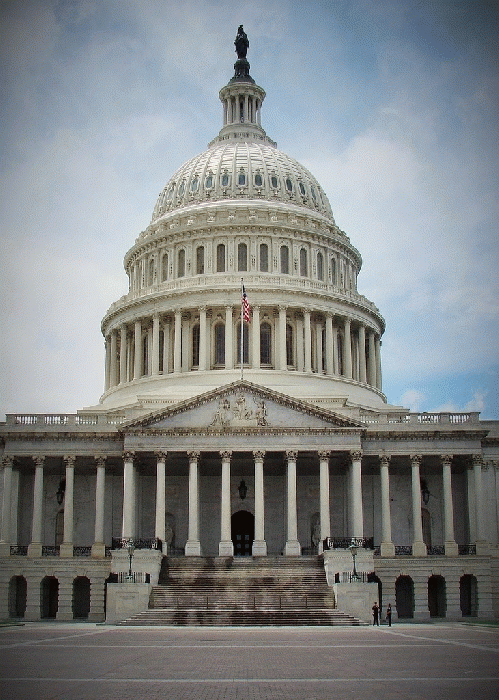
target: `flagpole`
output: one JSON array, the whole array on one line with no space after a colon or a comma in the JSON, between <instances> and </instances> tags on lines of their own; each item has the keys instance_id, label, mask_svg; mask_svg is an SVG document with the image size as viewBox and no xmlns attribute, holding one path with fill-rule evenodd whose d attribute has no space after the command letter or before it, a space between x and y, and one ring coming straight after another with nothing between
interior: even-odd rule
<instances>
[{"instance_id":1,"label":"flagpole","mask_svg":"<svg viewBox=\"0 0 499 700\"><path fill-rule=\"evenodd\" d=\"M244 322L243 307L243 278L241 278L241 322L240 327L241 325L240 332L240 349L241 371L241 380L243 380L243 326Z\"/></svg>"}]
</instances>

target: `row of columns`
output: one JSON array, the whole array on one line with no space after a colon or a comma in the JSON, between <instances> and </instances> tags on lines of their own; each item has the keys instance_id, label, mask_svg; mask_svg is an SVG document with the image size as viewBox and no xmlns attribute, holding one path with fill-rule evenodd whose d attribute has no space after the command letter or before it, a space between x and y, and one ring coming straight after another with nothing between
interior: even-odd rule
<instances>
[{"instance_id":1,"label":"row of columns","mask_svg":"<svg viewBox=\"0 0 499 700\"><path fill-rule=\"evenodd\" d=\"M137 319L132 325L124 324L110 331L105 340L106 356L105 390L140 378L146 374L154 376L161 374L186 372L192 370L192 327L199 322L199 360L197 368L201 371L209 370L215 361L206 350L212 346L210 339L214 316L204 305L197 310L200 318L193 323L189 314L180 309L175 310L172 317L161 318L158 312L150 319ZM332 376L341 376L382 389L380 337L374 330L359 323L355 330L349 317L336 323L333 314L327 313L324 320L314 320L312 311L305 309L295 319L294 357L297 371L308 373L317 372ZM275 337L274 359L275 369L282 371L288 369L287 344L288 307L281 305L270 315ZM239 307L225 306L225 369L234 369L237 354L234 339L241 315ZM261 322L268 319L267 313L263 319L261 306L255 305L252 309L252 321L249 325L252 369L260 369L260 338ZM148 367L144 366L143 340L147 338ZM325 333L325 355L323 358L323 333ZM162 356L160 359L161 333L163 338Z\"/></svg>"},{"instance_id":2,"label":"row of columns","mask_svg":"<svg viewBox=\"0 0 499 700\"><path fill-rule=\"evenodd\" d=\"M186 555L201 555L199 532L199 464L200 452L191 450L188 454L189 462L188 509L188 538L185 550ZM297 531L297 452L289 449L286 454L287 509L286 513L287 535L285 549L285 555L301 554ZM362 451L350 452L349 481L349 537L364 538L362 492ZM221 514L219 552L220 556L230 556L233 552L231 536L231 505L230 482L232 451L221 451ZM134 452L125 452L124 458L122 538L136 537L136 470ZM44 456L35 456L31 542L28 548L28 556L42 556ZM459 550L455 540L451 468L453 456L449 455L441 455L444 514L444 543L446 556L456 556ZM427 552L423 537L421 483L420 470L422 455L411 455L411 468L413 537L413 556L425 556ZM253 451L255 486L255 538L252 551L256 555L265 555L267 551L264 535L264 451ZM74 512L74 482L75 456L65 456L64 528L60 554L63 558L73 556ZM394 556L395 549L392 539L390 500L390 456L382 455L380 459L382 556ZM95 523L92 556L105 556L104 535L105 457L96 456ZM320 493L319 498L320 526L320 541L330 536L330 508L329 463L331 451L323 450L318 452ZM157 452L155 538L165 541L166 505L166 452ZM13 457L3 457L3 497L0 547L10 545L11 538L12 482ZM477 542L485 542L485 530L482 476L482 455L474 455L472 459L474 487L474 511Z\"/></svg>"}]
</instances>

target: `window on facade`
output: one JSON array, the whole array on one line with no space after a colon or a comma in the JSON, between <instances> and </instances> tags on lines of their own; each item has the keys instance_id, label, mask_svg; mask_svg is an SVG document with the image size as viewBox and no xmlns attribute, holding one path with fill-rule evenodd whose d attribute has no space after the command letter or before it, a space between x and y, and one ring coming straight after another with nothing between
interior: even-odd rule
<instances>
[{"instance_id":1,"label":"window on facade","mask_svg":"<svg viewBox=\"0 0 499 700\"><path fill-rule=\"evenodd\" d=\"M314 186L311 186L311 191L312 197L315 203L316 199L316 195L315 191Z\"/></svg>"},{"instance_id":2,"label":"window on facade","mask_svg":"<svg viewBox=\"0 0 499 700\"><path fill-rule=\"evenodd\" d=\"M271 177L271 185L273 189L278 189L278 180L277 176L273 175Z\"/></svg>"},{"instance_id":3,"label":"window on facade","mask_svg":"<svg viewBox=\"0 0 499 700\"><path fill-rule=\"evenodd\" d=\"M339 375L344 375L343 358L343 340L340 334L338 334L337 339L338 366L338 371Z\"/></svg>"},{"instance_id":4,"label":"window on facade","mask_svg":"<svg viewBox=\"0 0 499 700\"><path fill-rule=\"evenodd\" d=\"M142 341L142 361L143 363L142 376L147 376L149 373L148 362L149 358L148 355L149 355L148 351L149 339L147 334L145 334Z\"/></svg>"},{"instance_id":5,"label":"window on facade","mask_svg":"<svg viewBox=\"0 0 499 700\"><path fill-rule=\"evenodd\" d=\"M267 272L268 272L268 245L266 244L261 244L260 247L260 271Z\"/></svg>"},{"instance_id":6,"label":"window on facade","mask_svg":"<svg viewBox=\"0 0 499 700\"><path fill-rule=\"evenodd\" d=\"M238 271L247 271L247 245L244 243L238 243Z\"/></svg>"},{"instance_id":7,"label":"window on facade","mask_svg":"<svg viewBox=\"0 0 499 700\"><path fill-rule=\"evenodd\" d=\"M200 328L199 324L195 324L192 329L192 367L199 367L199 359L200 337Z\"/></svg>"},{"instance_id":8,"label":"window on facade","mask_svg":"<svg viewBox=\"0 0 499 700\"><path fill-rule=\"evenodd\" d=\"M263 183L262 177L260 173L257 173L255 176L255 186L258 187L262 187Z\"/></svg>"},{"instance_id":9,"label":"window on facade","mask_svg":"<svg viewBox=\"0 0 499 700\"><path fill-rule=\"evenodd\" d=\"M186 182L182 181L179 187L178 192L178 197L182 197L184 193L185 187L185 183Z\"/></svg>"},{"instance_id":10,"label":"window on facade","mask_svg":"<svg viewBox=\"0 0 499 700\"><path fill-rule=\"evenodd\" d=\"M205 273L204 272L204 248L205 247L201 246L197 248L196 253L196 274L200 275Z\"/></svg>"},{"instance_id":11,"label":"window on facade","mask_svg":"<svg viewBox=\"0 0 499 700\"><path fill-rule=\"evenodd\" d=\"M197 192L199 185L199 181L197 177L196 177L192 180L191 185L191 192L193 193Z\"/></svg>"},{"instance_id":12,"label":"window on facade","mask_svg":"<svg viewBox=\"0 0 499 700\"><path fill-rule=\"evenodd\" d=\"M219 244L218 243L216 253L217 251L217 272L225 272L225 245L223 244Z\"/></svg>"},{"instance_id":13,"label":"window on facade","mask_svg":"<svg viewBox=\"0 0 499 700\"><path fill-rule=\"evenodd\" d=\"M148 282L149 286L152 286L154 282L154 259L150 259L149 261L148 274Z\"/></svg>"},{"instance_id":14,"label":"window on facade","mask_svg":"<svg viewBox=\"0 0 499 700\"><path fill-rule=\"evenodd\" d=\"M300 192L302 196L305 196L306 192L305 187L302 181L301 183L300 181L299 186Z\"/></svg>"},{"instance_id":15,"label":"window on facade","mask_svg":"<svg viewBox=\"0 0 499 700\"><path fill-rule=\"evenodd\" d=\"M208 175L206 178L205 183L205 188L207 189L211 189L213 186L213 179L212 175Z\"/></svg>"},{"instance_id":16,"label":"window on facade","mask_svg":"<svg viewBox=\"0 0 499 700\"><path fill-rule=\"evenodd\" d=\"M331 258L331 262L330 260L331 265L330 269L331 279L331 283L336 286L336 262L334 258Z\"/></svg>"},{"instance_id":17,"label":"window on facade","mask_svg":"<svg viewBox=\"0 0 499 700\"><path fill-rule=\"evenodd\" d=\"M323 257L322 253L319 252L317 255L317 276L320 281L323 281L324 275L324 268Z\"/></svg>"},{"instance_id":18,"label":"window on facade","mask_svg":"<svg viewBox=\"0 0 499 700\"><path fill-rule=\"evenodd\" d=\"M229 186L229 175L225 173L221 175L221 185L224 189L225 188Z\"/></svg>"},{"instance_id":19,"label":"window on facade","mask_svg":"<svg viewBox=\"0 0 499 700\"><path fill-rule=\"evenodd\" d=\"M265 322L260 325L260 365L271 365L271 327L269 323Z\"/></svg>"},{"instance_id":20,"label":"window on facade","mask_svg":"<svg viewBox=\"0 0 499 700\"><path fill-rule=\"evenodd\" d=\"M222 323L218 323L215 327L215 346L214 361L215 365L225 365L225 325Z\"/></svg>"},{"instance_id":21,"label":"window on facade","mask_svg":"<svg viewBox=\"0 0 499 700\"><path fill-rule=\"evenodd\" d=\"M248 325L243 323L243 364L249 364L249 340ZM237 325L237 364L241 364L241 324L240 321Z\"/></svg>"},{"instance_id":22,"label":"window on facade","mask_svg":"<svg viewBox=\"0 0 499 700\"><path fill-rule=\"evenodd\" d=\"M186 250L182 249L178 251L178 266L177 277L181 277L185 276L185 251Z\"/></svg>"},{"instance_id":23,"label":"window on facade","mask_svg":"<svg viewBox=\"0 0 499 700\"><path fill-rule=\"evenodd\" d=\"M322 330L322 372L326 372L326 330L324 327Z\"/></svg>"},{"instance_id":24,"label":"window on facade","mask_svg":"<svg viewBox=\"0 0 499 700\"><path fill-rule=\"evenodd\" d=\"M300 251L300 276L304 277L307 276L307 252L303 247Z\"/></svg>"},{"instance_id":25,"label":"window on facade","mask_svg":"<svg viewBox=\"0 0 499 700\"><path fill-rule=\"evenodd\" d=\"M294 351L293 353L294 345L294 335L292 326L288 323L286 326L286 362L288 366L294 366Z\"/></svg>"},{"instance_id":26,"label":"window on facade","mask_svg":"<svg viewBox=\"0 0 499 700\"><path fill-rule=\"evenodd\" d=\"M168 278L168 254L164 254L162 257L162 261L161 276L162 281L166 281Z\"/></svg>"},{"instance_id":27,"label":"window on facade","mask_svg":"<svg viewBox=\"0 0 499 700\"><path fill-rule=\"evenodd\" d=\"M287 246L281 246L280 251L281 274L289 274L289 250Z\"/></svg>"},{"instance_id":28,"label":"window on facade","mask_svg":"<svg viewBox=\"0 0 499 700\"><path fill-rule=\"evenodd\" d=\"M286 190L287 188L288 192L292 192L293 190L293 186L292 182L290 178L287 178L286 181Z\"/></svg>"},{"instance_id":29,"label":"window on facade","mask_svg":"<svg viewBox=\"0 0 499 700\"><path fill-rule=\"evenodd\" d=\"M246 184L246 177L245 173L241 172L240 172L238 176L238 185L241 186L245 186Z\"/></svg>"}]
</instances>

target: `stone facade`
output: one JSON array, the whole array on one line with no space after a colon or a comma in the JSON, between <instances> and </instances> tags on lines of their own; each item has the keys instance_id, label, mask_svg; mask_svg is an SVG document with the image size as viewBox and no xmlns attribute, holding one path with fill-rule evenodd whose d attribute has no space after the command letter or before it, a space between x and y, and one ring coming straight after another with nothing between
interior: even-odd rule
<instances>
[{"instance_id":1,"label":"stone facade","mask_svg":"<svg viewBox=\"0 0 499 700\"><path fill-rule=\"evenodd\" d=\"M130 292L112 305L102 320L106 357L105 391L98 404L71 415L8 415L0 430L2 456L0 568L0 617L104 620L106 583L112 593L112 620L147 598L147 589L157 581L162 556L296 556L322 553L330 586L341 587L351 572L350 544L358 545L359 572L372 583L377 581L381 598L402 618L499 616L499 422L481 421L478 414L416 414L388 404L382 391L381 338L386 324L375 305L356 291L361 256L336 224L326 195L309 171L277 149L261 127L263 92L248 75L236 75L220 93L224 110L223 127L206 152L188 161L167 183L154 209L151 223L124 257ZM241 305L242 283L251 303L251 321L244 320Z\"/></svg>"}]
</instances>

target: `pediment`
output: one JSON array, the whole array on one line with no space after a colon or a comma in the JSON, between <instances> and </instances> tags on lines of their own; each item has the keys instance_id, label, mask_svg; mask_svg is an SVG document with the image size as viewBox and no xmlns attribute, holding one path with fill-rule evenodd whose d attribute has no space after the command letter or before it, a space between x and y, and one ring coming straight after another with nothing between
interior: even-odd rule
<instances>
[{"instance_id":1,"label":"pediment","mask_svg":"<svg viewBox=\"0 0 499 700\"><path fill-rule=\"evenodd\" d=\"M242 380L233 383L199 395L172 406L131 421L121 426L124 432L148 432L167 431L179 429L198 429L218 431L237 431L243 429L280 429L284 428L315 429L338 427L358 429L364 427L361 423L261 386Z\"/></svg>"}]
</instances>

